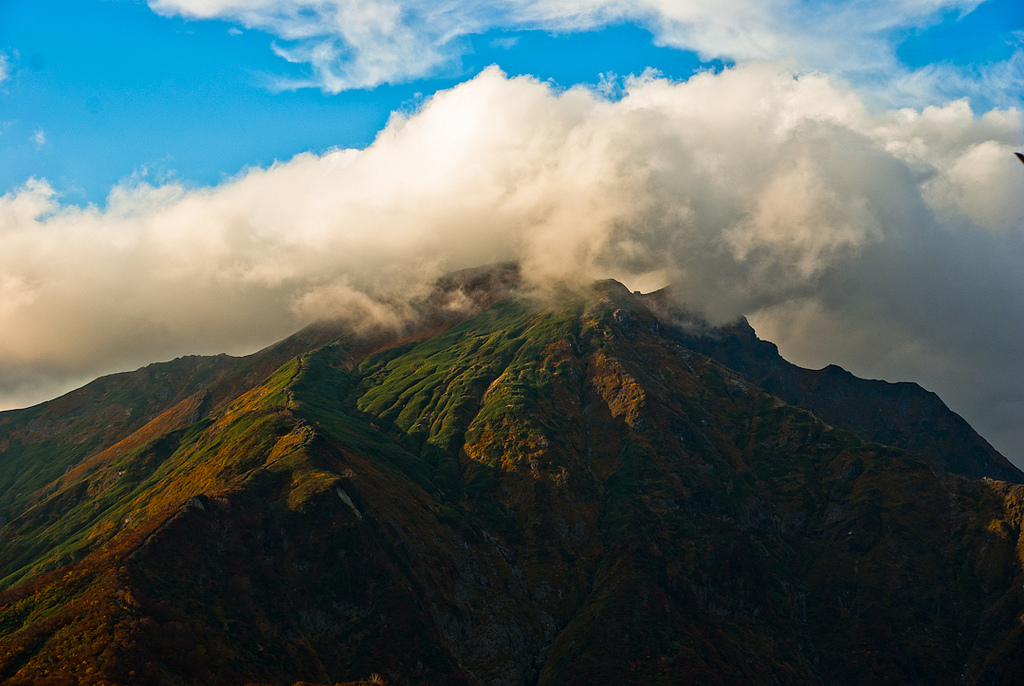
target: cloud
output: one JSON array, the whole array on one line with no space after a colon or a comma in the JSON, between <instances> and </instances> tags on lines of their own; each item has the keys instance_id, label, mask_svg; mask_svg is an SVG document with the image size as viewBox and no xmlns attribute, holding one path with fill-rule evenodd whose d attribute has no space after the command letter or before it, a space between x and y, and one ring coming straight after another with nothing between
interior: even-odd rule
<instances>
[{"instance_id":1,"label":"cloud","mask_svg":"<svg viewBox=\"0 0 1024 686\"><path fill-rule=\"evenodd\" d=\"M946 63L931 64L910 71L895 64L888 75L874 77L875 95L880 101L888 104L945 102L966 97L977 103L993 103L1020 107L1024 99L1024 32L1015 32L1014 50L1004 59L991 62L963 66Z\"/></svg>"},{"instance_id":2,"label":"cloud","mask_svg":"<svg viewBox=\"0 0 1024 686\"><path fill-rule=\"evenodd\" d=\"M948 66L909 70L896 57L896 44L909 30L929 27L951 12L970 13L982 0L844 0L808 3L801 0L689 0L683 3L660 0L502 0L419 2L411 0L149 0L149 7L161 14L205 19L218 18L269 32L282 40L274 49L288 61L311 64L314 76L306 81L280 81L280 88L316 86L330 92L408 81L457 69L459 60L468 48L468 37L493 29L568 32L589 30L617 23L633 22L651 31L657 44L699 53L702 58L741 62L790 60L798 71L821 70L873 89L884 102L920 104L965 96L983 97L985 103L1021 103L1021 51L1001 64L963 70Z\"/></svg>"},{"instance_id":3,"label":"cloud","mask_svg":"<svg viewBox=\"0 0 1024 686\"><path fill-rule=\"evenodd\" d=\"M0 84L1 84L10 77L11 67L8 56L4 53L0 51Z\"/></svg>"},{"instance_id":4,"label":"cloud","mask_svg":"<svg viewBox=\"0 0 1024 686\"><path fill-rule=\"evenodd\" d=\"M611 276L644 291L672 282L680 303L717 323L745 314L798 363L842 363L861 375L916 379L939 393L1002 449L1019 458L1024 421L1024 282L1024 173L1011 151L1023 144L1021 112L999 109L977 117L964 101L918 110L902 109L873 114L854 92L819 74L797 76L773 64L751 64L679 83L651 76L626 80L620 99L579 87L560 92L532 78L508 78L495 68L426 101L416 113L396 114L369 148L302 155L270 167L249 169L216 187L130 184L112 190L106 208L63 206L47 182L35 179L0 201L0 391L23 400L27 379L79 380L86 376L187 353L246 352L286 335L312 319L350 314L386 320L402 314L380 303L401 303L445 271L516 258L533 284Z\"/></svg>"},{"instance_id":5,"label":"cloud","mask_svg":"<svg viewBox=\"0 0 1024 686\"><path fill-rule=\"evenodd\" d=\"M508 50L514 48L519 42L519 36L504 36L493 39L489 44L493 47Z\"/></svg>"},{"instance_id":6,"label":"cloud","mask_svg":"<svg viewBox=\"0 0 1024 686\"><path fill-rule=\"evenodd\" d=\"M44 130L36 128L33 132L29 139L37 149L41 149L46 143L47 141Z\"/></svg>"}]
</instances>

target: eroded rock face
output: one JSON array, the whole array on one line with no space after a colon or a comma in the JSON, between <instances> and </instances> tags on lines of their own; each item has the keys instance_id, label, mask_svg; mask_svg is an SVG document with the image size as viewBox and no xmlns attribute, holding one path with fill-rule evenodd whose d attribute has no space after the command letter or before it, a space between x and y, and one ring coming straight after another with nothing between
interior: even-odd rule
<instances>
[{"instance_id":1,"label":"eroded rock face","mask_svg":"<svg viewBox=\"0 0 1024 686\"><path fill-rule=\"evenodd\" d=\"M42 485L32 507L19 510L0 530L7 590L0 593L0 682L160 684L331 683L381 674L394 684L764 683L1007 683L1022 672L1022 487L950 473L950 459L871 442L767 391L765 377L722 364L731 357L697 344L614 281L553 306L508 297L488 306L488 275L472 272L448 286L470 289L477 305L449 328L387 344L320 330L257 381L242 384L223 373L212 391L120 438L124 451L88 454L70 476Z\"/></svg>"}]
</instances>

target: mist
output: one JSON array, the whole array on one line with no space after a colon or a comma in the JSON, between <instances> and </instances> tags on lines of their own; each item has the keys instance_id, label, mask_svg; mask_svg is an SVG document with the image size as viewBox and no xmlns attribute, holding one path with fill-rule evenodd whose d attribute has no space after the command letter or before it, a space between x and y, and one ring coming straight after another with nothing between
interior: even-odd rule
<instances>
[{"instance_id":1,"label":"mist","mask_svg":"<svg viewBox=\"0 0 1024 686\"><path fill-rule=\"evenodd\" d=\"M527 282L538 286L611 277L644 292L670 284L681 305L718 324L746 315L762 337L777 342L788 360L811 367L834 362L867 377L916 381L938 394L1018 466L1024 462L1024 169L1011 153L1024 146L1022 113L1012 109L976 114L964 100L918 110L872 111L852 89L819 73L796 75L774 63L752 63L676 82L649 75L629 79L620 97L610 98L584 86L561 91L529 77L508 78L495 67L428 100L416 112L396 114L367 149L306 153L266 168L248 169L214 187L131 182L112 189L105 207L64 205L45 179L32 179L0 201L0 405L10 407L37 402L102 374L184 354L248 353L320 318L400 320L403 302L422 294L446 271L517 259Z\"/></svg>"}]
</instances>

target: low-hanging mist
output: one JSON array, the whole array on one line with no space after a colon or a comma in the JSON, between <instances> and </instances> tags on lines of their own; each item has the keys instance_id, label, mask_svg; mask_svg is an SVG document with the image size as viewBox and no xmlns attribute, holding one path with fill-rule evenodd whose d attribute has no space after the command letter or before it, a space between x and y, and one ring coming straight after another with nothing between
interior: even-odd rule
<instances>
[{"instance_id":1,"label":"low-hanging mist","mask_svg":"<svg viewBox=\"0 0 1024 686\"><path fill-rule=\"evenodd\" d=\"M964 100L916 111L870 112L854 92L817 73L796 77L774 64L750 64L718 73L701 73L682 83L647 76L633 79L618 100L581 88L560 91L528 77L510 79L494 68L428 101L415 113L397 114L367 149L302 154L268 168L249 169L213 188L135 184L114 188L105 208L63 206L45 181L36 179L0 199L0 396L7 407L41 400L99 374L185 353L249 352L321 317L399 319L402 302L424 293L443 272L507 259L521 262L526 280L536 285L610 277L644 291L671 283L679 303L718 324L744 315L792 361L810 366L836 362L864 376L914 380L937 392L1009 457L1024 460L1024 170L1011 152L1022 143L1022 113L999 109L977 117Z\"/></svg>"}]
</instances>

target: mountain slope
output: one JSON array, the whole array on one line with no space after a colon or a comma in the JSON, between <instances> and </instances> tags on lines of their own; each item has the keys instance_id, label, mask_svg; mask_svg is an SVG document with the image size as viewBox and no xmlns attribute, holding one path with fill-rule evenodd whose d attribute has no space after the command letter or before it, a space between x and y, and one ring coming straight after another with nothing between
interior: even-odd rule
<instances>
[{"instance_id":1,"label":"mountain slope","mask_svg":"<svg viewBox=\"0 0 1024 686\"><path fill-rule=\"evenodd\" d=\"M208 413L264 379L287 359L339 336L337 327L316 324L247 358L235 358L225 355L209 357L190 356L148 366L138 370L104 377L54 400L21 410L0 412L0 523L5 522L19 509L28 503L26 497L37 492L83 460L113 446L176 406L189 408L184 417Z\"/></svg>"},{"instance_id":2,"label":"mountain slope","mask_svg":"<svg viewBox=\"0 0 1024 686\"><path fill-rule=\"evenodd\" d=\"M183 400L158 414L118 451L93 453L60 479L39 489L0 531L7 590L0 593L0 680L12 684L328 683L382 673L394 683L513 684L662 683L1012 683L1024 655L1021 534L1024 492L1017 484L962 478L936 467L935 457L865 440L767 392L752 379L696 351L635 296L614 282L602 282L591 293L550 306L508 297L459 322L435 322L432 331L389 343L327 330L251 385L227 371L206 389L237 389L198 413Z\"/></svg>"},{"instance_id":3,"label":"mountain slope","mask_svg":"<svg viewBox=\"0 0 1024 686\"><path fill-rule=\"evenodd\" d=\"M807 407L827 422L853 431L866 440L897 446L921 453L933 461L938 469L973 478L987 477L1024 484L1024 475L989 444L961 417L947 408L937 395L909 382L894 383L861 379L835 365L830 365L821 370L804 369L784 361L774 344L759 339L744 319L738 324L711 330L689 327L675 330L678 339L692 349L710 356L746 376L761 387L791 403Z\"/></svg>"}]
</instances>

